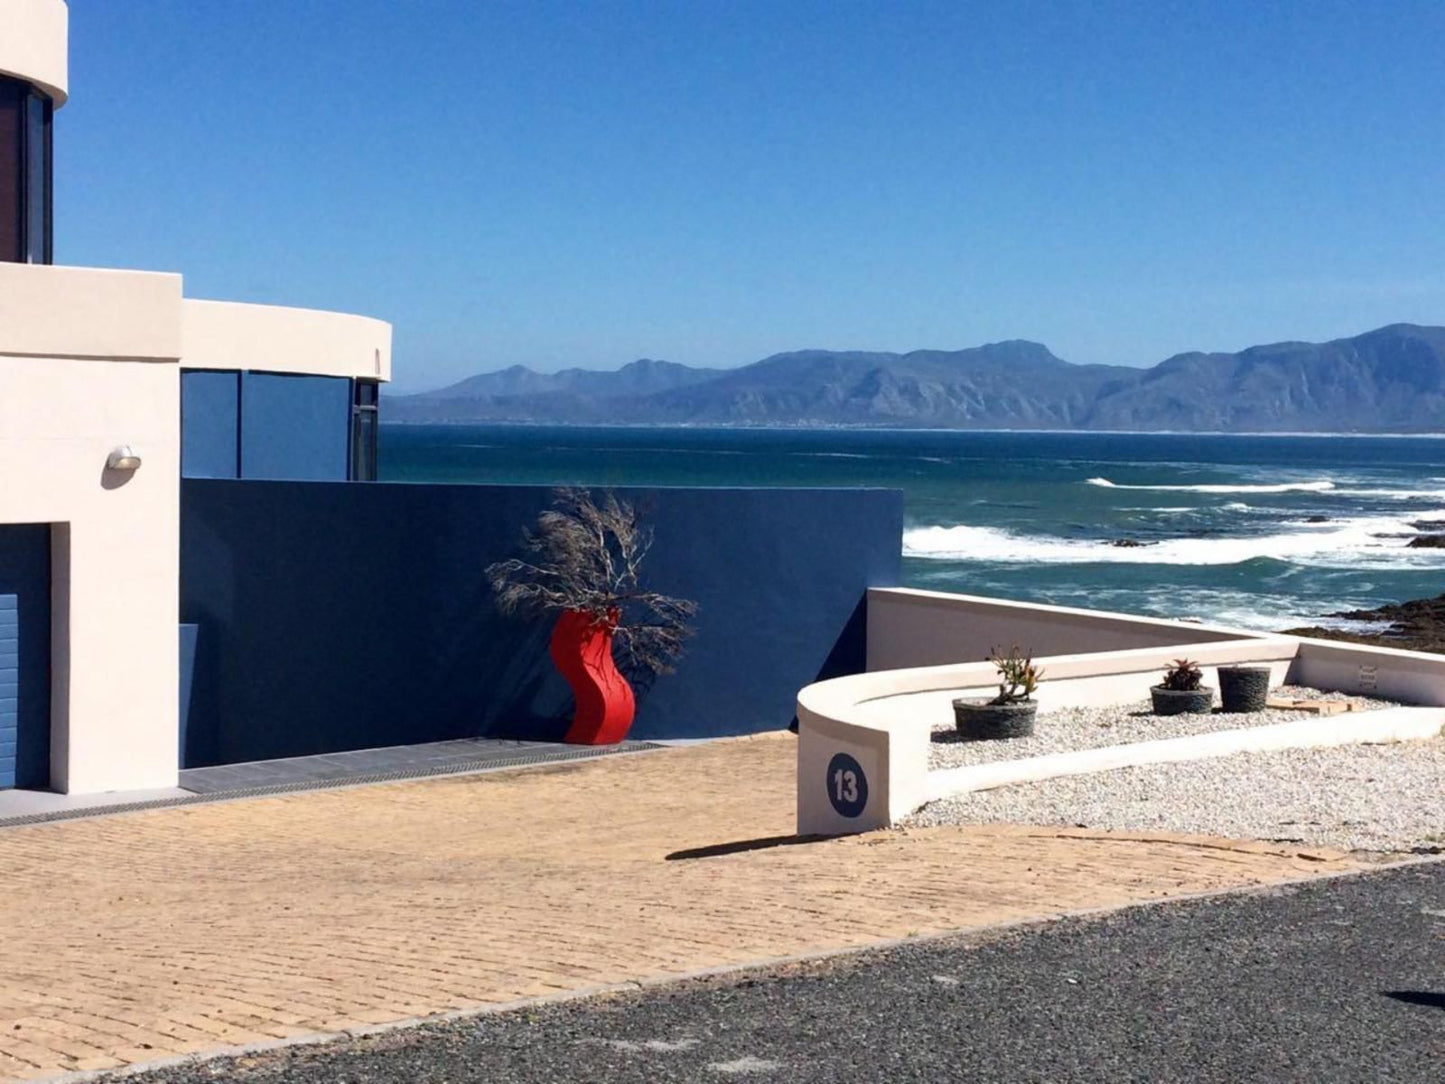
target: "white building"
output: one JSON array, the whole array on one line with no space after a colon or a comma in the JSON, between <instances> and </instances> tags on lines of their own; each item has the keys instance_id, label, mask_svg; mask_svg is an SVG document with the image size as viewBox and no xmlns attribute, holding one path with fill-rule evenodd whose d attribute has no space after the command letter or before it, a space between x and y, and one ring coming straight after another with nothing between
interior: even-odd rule
<instances>
[{"instance_id":1,"label":"white building","mask_svg":"<svg viewBox=\"0 0 1445 1084\"><path fill-rule=\"evenodd\" d=\"M188 299L181 274L52 266L52 119L66 102L68 10L63 0L0 0L0 785L74 793L173 787L178 772L178 533L181 472L238 477L374 478L376 383L390 378L391 326L375 319L333 313Z\"/></svg>"}]
</instances>

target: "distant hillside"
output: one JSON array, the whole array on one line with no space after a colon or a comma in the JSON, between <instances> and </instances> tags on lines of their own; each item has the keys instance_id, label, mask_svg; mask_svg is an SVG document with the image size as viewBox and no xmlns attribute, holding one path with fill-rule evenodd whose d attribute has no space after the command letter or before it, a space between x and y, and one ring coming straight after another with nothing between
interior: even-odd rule
<instances>
[{"instance_id":1,"label":"distant hillside","mask_svg":"<svg viewBox=\"0 0 1445 1084\"><path fill-rule=\"evenodd\" d=\"M432 393L386 397L382 415L385 421L778 425L1159 430L1419 432L1445 430L1445 328L1397 324L1351 338L1321 344L1279 343L1228 354L1185 353L1146 369L1068 364L1037 343L1015 340L956 351L916 351L905 354L809 350L782 354L733 370L696 369L664 361L640 360L613 372L572 369L544 375L519 366L475 376Z\"/></svg>"}]
</instances>

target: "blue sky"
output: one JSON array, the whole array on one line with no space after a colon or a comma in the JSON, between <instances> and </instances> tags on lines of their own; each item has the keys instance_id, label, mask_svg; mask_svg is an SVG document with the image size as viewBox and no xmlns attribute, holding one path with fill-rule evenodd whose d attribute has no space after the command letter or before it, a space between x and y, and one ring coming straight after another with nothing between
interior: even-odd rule
<instances>
[{"instance_id":1,"label":"blue sky","mask_svg":"<svg viewBox=\"0 0 1445 1084\"><path fill-rule=\"evenodd\" d=\"M1038 339L1070 361L1149 364L1177 351L1343 336L1395 321L1445 323L1445 3L898 2L486 3L479 0L71 0L71 102L57 115L57 262L183 271L188 295L359 311L394 322L398 389L421 389L502 365L614 367L641 356L728 367L796 348L955 348L1008 338Z\"/></svg>"}]
</instances>

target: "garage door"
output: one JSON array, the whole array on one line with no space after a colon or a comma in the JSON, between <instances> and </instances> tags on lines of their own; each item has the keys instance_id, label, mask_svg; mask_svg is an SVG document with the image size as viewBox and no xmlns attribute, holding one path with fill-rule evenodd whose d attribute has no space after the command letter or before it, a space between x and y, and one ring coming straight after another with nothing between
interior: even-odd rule
<instances>
[{"instance_id":1,"label":"garage door","mask_svg":"<svg viewBox=\"0 0 1445 1084\"><path fill-rule=\"evenodd\" d=\"M45 788L49 783L50 588L49 529L43 525L0 526L0 787Z\"/></svg>"}]
</instances>

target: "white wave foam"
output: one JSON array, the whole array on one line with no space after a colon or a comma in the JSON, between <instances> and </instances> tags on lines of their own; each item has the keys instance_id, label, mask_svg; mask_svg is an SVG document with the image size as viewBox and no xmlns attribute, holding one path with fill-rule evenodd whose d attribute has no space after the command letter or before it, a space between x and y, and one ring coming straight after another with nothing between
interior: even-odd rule
<instances>
[{"instance_id":1,"label":"white wave foam","mask_svg":"<svg viewBox=\"0 0 1445 1084\"><path fill-rule=\"evenodd\" d=\"M1244 512L1251 511L1251 506L1242 502L1228 502L1220 506L1224 510L1229 511Z\"/></svg>"},{"instance_id":2,"label":"white wave foam","mask_svg":"<svg viewBox=\"0 0 1445 1084\"><path fill-rule=\"evenodd\" d=\"M1188 565L1231 565L1264 557L1322 567L1418 568L1435 566L1445 560L1445 550L1407 548L1408 537L1420 533L1406 520L1389 517L1361 517L1267 535L1169 539L1135 547L1119 547L1104 541L1017 534L994 527L932 525L905 530L904 556L927 559L1008 563L1081 564L1096 563Z\"/></svg>"},{"instance_id":3,"label":"white wave foam","mask_svg":"<svg viewBox=\"0 0 1445 1084\"><path fill-rule=\"evenodd\" d=\"M1333 496L1354 497L1393 500L1445 500L1445 490L1437 489L1400 489L1353 488L1335 490Z\"/></svg>"},{"instance_id":4,"label":"white wave foam","mask_svg":"<svg viewBox=\"0 0 1445 1084\"><path fill-rule=\"evenodd\" d=\"M1189 485L1122 485L1101 477L1086 479L1086 484L1098 487L1127 490L1162 492L1189 492L1211 494L1257 493L1262 494L1294 492L1329 492L1335 490L1335 482L1328 480L1321 480L1305 482L1270 484L1211 484Z\"/></svg>"},{"instance_id":5,"label":"white wave foam","mask_svg":"<svg viewBox=\"0 0 1445 1084\"><path fill-rule=\"evenodd\" d=\"M1265 484L1133 485L1120 484L1103 477L1086 479L1085 484L1110 489L1159 492L1188 492L1206 494L1278 494L1294 492L1309 493L1328 493L1331 497L1350 498L1363 498L1404 501L1411 500L1445 500L1445 489L1434 488L1406 489L1398 488L1342 487L1334 481L1325 479L1301 482ZM1224 508L1235 509L1236 505L1225 505Z\"/></svg>"}]
</instances>

